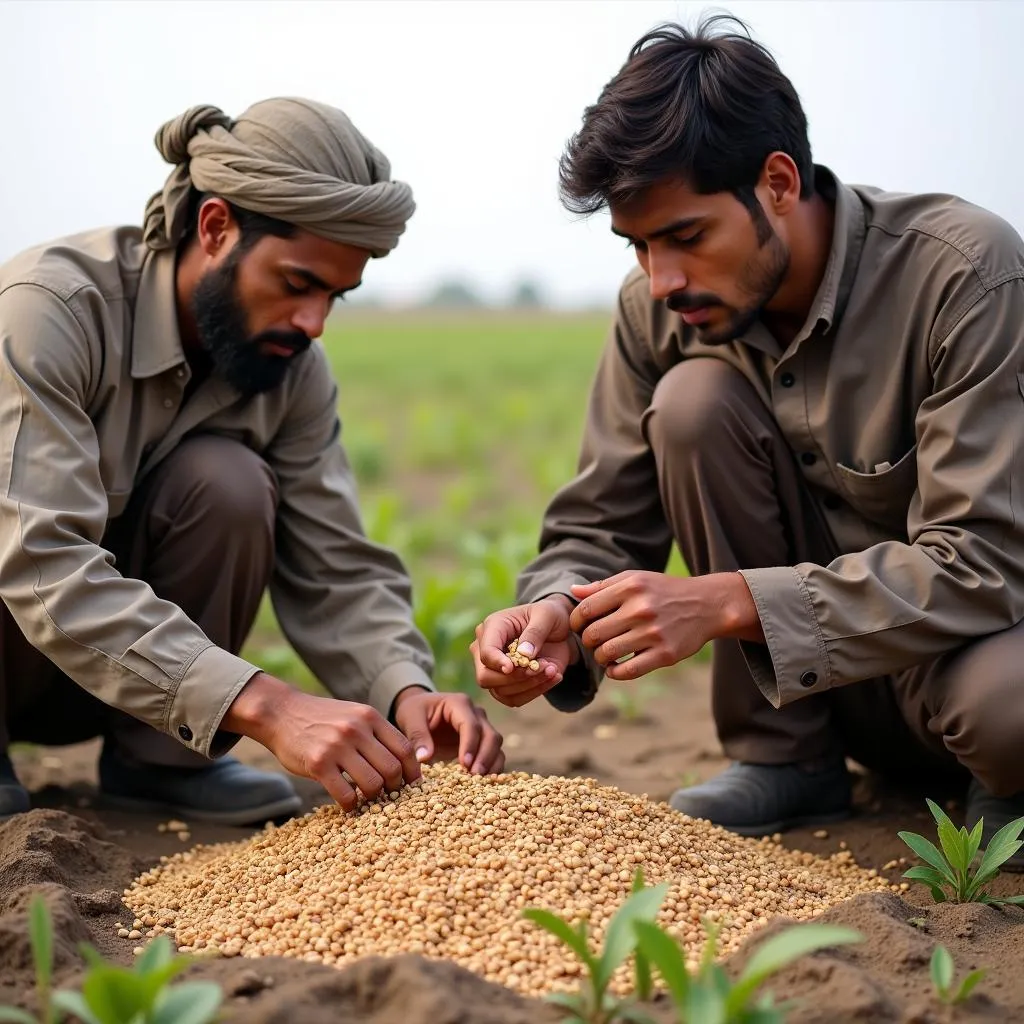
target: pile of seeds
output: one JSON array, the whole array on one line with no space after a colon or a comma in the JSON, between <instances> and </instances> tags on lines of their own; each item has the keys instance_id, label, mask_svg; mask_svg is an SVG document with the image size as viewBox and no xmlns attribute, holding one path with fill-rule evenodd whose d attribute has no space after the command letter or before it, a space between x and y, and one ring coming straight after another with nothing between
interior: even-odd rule
<instances>
[{"instance_id":1,"label":"pile of seeds","mask_svg":"<svg viewBox=\"0 0 1024 1024\"><path fill-rule=\"evenodd\" d=\"M510 644L507 649L508 656L517 667L526 668L534 672L538 671L540 666L538 660L530 658L518 651L519 640L515 639Z\"/></svg>"},{"instance_id":2,"label":"pile of seeds","mask_svg":"<svg viewBox=\"0 0 1024 1024\"><path fill-rule=\"evenodd\" d=\"M601 942L609 918L628 895L635 870L642 866L647 883L672 882L658 919L695 960L704 938L702 916L719 922L722 953L732 952L753 929L776 914L804 920L855 894L890 888L876 873L858 868L847 851L826 859L787 850L770 841L744 839L678 813L666 805L588 780L513 773L475 777L457 766L425 766L423 781L347 814L332 804L240 843L201 847L166 858L125 890L125 901L148 936L169 932L183 951L217 951L226 956L280 955L342 966L361 956L413 952L452 960L485 977L531 995L575 986L580 967L556 939L520 916L523 906L540 906L572 920L588 917L593 942ZM613 988L628 990L629 972L622 967Z\"/></svg>"}]
</instances>

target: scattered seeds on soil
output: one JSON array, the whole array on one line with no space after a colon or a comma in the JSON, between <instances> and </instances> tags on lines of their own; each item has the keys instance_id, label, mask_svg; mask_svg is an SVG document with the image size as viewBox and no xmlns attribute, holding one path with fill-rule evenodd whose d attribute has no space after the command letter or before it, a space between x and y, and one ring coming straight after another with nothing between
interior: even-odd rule
<instances>
[{"instance_id":1,"label":"scattered seeds on soil","mask_svg":"<svg viewBox=\"0 0 1024 1024\"><path fill-rule=\"evenodd\" d=\"M511 773L476 777L455 765L424 766L424 781L345 813L334 804L239 843L202 846L167 857L125 889L124 902L151 936L169 932L182 950L247 956L276 955L343 966L360 957L411 952L450 959L488 979L532 995L576 986L579 967L555 938L520 916L524 906L545 907L572 921L588 917L593 943L600 943L610 918L628 895L635 870L642 866L647 883L672 882L658 919L696 961L704 938L702 916L719 923L721 955L733 952L750 932L776 915L805 920L858 893L892 890L878 872L860 869L847 850L825 858L782 848L776 841L746 839L681 814L663 804L585 779ZM627 992L632 978L625 964L612 982L614 991Z\"/></svg>"}]
</instances>

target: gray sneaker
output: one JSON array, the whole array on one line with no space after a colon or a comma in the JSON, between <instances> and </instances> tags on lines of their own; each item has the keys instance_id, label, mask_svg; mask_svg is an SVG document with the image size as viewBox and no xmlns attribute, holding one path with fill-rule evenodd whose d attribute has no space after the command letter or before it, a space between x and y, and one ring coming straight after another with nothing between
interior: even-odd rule
<instances>
[{"instance_id":1,"label":"gray sneaker","mask_svg":"<svg viewBox=\"0 0 1024 1024\"><path fill-rule=\"evenodd\" d=\"M28 811L31 807L30 797L28 792L18 779L10 759L5 753L0 753L0 820Z\"/></svg>"},{"instance_id":2,"label":"gray sneaker","mask_svg":"<svg viewBox=\"0 0 1024 1024\"><path fill-rule=\"evenodd\" d=\"M818 825L843 820L850 816L852 804L851 786L844 760L834 760L819 769L812 770L797 764L765 765L736 762L716 777L702 784L676 791L669 800L673 808L691 817L704 819L743 836L760 837L800 826Z\"/></svg>"},{"instance_id":3,"label":"gray sneaker","mask_svg":"<svg viewBox=\"0 0 1024 1024\"><path fill-rule=\"evenodd\" d=\"M979 819L983 819L981 849L985 850L997 831L1012 821L1024 817L1024 791L1008 798L996 798L976 780L972 778L968 791L965 810L965 823L968 829L972 829L977 823ZM1001 870L1016 872L1024 872L1024 847L1001 866Z\"/></svg>"}]
</instances>

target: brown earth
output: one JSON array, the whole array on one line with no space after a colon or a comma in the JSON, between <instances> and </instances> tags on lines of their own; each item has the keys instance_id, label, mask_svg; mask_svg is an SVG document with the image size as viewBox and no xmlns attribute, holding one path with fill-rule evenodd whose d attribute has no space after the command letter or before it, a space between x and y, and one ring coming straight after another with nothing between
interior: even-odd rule
<instances>
[{"instance_id":1,"label":"brown earth","mask_svg":"<svg viewBox=\"0 0 1024 1024\"><path fill-rule=\"evenodd\" d=\"M89 940L106 955L128 965L136 941L116 937L117 926L132 919L119 900L127 882L162 856L191 845L244 838L246 830L193 825L186 841L156 828L164 818L105 809L95 792L96 743L58 749L17 750L14 758L23 781L33 790L36 810L0 825L0 1002L31 1007L33 975L26 923L27 906L33 891L43 891L55 919L57 982L72 984L81 966L76 943ZM867 937L862 945L806 957L767 986L780 997L799 1001L788 1019L795 1024L858 1022L1024 1021L1024 909L934 905L925 891L915 887L904 896L861 896L830 911L824 918L856 928ZM257 1023L342 1021L375 1024L538 1024L561 1019L553 1009L487 982L454 965L411 956L391 960L368 958L342 970L284 959L204 961L190 969L190 976L213 978L226 988L225 1019ZM606 694L579 715L561 715L540 702L514 713L488 702L488 710L505 735L511 769L562 775L583 775L659 800L677 788L708 777L724 767L709 718L706 671L696 665L660 679L662 690L623 712ZM896 835L898 828L933 834L921 792L899 792L861 774L857 783L857 815L849 822L829 828L827 838L799 829L782 838L791 847L828 855L846 845L861 865L880 868L908 852ZM973 968L987 967L989 974L968 1001L951 1013L934 1000L927 964L938 941L950 948L960 977ZM256 745L242 745L237 752L248 761L272 767L273 759ZM1024 891L1024 875L1003 875L995 892ZM326 799L316 784L296 780L310 807ZM956 821L960 794L930 793L945 803ZM738 971L757 936L727 964L730 971ZM667 1024L672 1018L667 1006L655 1005L654 1018ZM905 865L884 872L895 883Z\"/></svg>"}]
</instances>

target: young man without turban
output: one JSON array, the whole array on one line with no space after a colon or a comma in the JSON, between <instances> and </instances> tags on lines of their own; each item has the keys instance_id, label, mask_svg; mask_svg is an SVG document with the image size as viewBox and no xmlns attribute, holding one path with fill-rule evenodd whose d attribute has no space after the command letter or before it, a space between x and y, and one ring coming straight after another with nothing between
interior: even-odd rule
<instances>
[{"instance_id":1,"label":"young man without turban","mask_svg":"<svg viewBox=\"0 0 1024 1024\"><path fill-rule=\"evenodd\" d=\"M99 786L106 801L227 824L247 824L296 813L301 803L286 775L252 769L227 754L242 734L262 743L291 772L318 780L343 807L418 778L422 760L445 756L478 773L502 769L501 737L466 697L434 691L431 652L412 622L410 582L398 557L363 535L351 470L339 440L336 387L318 339L334 300L359 285L369 260L394 249L415 207L409 186L391 179L388 161L339 110L303 99L274 99L255 104L235 121L211 105L191 109L159 130L156 146L174 170L145 210L144 226L94 231L33 248L0 267L0 817L27 810L31 803L6 754L12 740L61 745L102 735ZM283 633L332 696L305 694L238 656L268 586Z\"/></svg>"}]
</instances>

